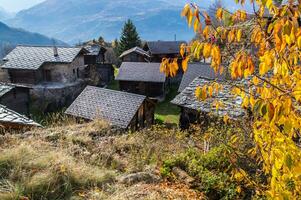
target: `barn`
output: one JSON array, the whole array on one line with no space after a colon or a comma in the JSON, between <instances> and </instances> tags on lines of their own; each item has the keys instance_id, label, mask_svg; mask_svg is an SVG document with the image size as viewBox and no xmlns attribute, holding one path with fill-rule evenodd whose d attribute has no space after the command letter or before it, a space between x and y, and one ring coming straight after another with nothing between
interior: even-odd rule
<instances>
[{"instance_id":1,"label":"barn","mask_svg":"<svg viewBox=\"0 0 301 200\"><path fill-rule=\"evenodd\" d=\"M114 127L122 129L126 129L135 130L146 127L151 126L154 122L155 101L149 100L146 96L129 93L90 86L87 86L84 90L66 111L65 113L68 115L74 116L77 118L89 120L95 120L100 119L108 122Z\"/></svg>"},{"instance_id":2,"label":"barn","mask_svg":"<svg viewBox=\"0 0 301 200\"><path fill-rule=\"evenodd\" d=\"M212 97L202 101L196 98L195 93L197 87L202 87L211 83L212 83L212 80L201 77L198 77L191 82L181 93L174 98L171 102L181 108L180 127L184 129L189 128L189 124L197 122L204 125L209 124L210 119L209 115L213 115L216 117L222 117L226 115L230 118L235 120L247 115L246 114L245 110L241 108L242 99L233 95L231 91L233 87L231 82L224 81L219 83L223 85L223 90L221 90L217 93L214 93ZM223 106L221 106L217 109L215 105L216 102L220 102Z\"/></svg>"},{"instance_id":3,"label":"barn","mask_svg":"<svg viewBox=\"0 0 301 200\"><path fill-rule=\"evenodd\" d=\"M164 99L167 91L168 82L166 78L165 74L160 72L160 63L133 62L123 62L119 70L119 73L115 79L119 81L120 90L133 93L139 94L158 99Z\"/></svg>"}]
</instances>

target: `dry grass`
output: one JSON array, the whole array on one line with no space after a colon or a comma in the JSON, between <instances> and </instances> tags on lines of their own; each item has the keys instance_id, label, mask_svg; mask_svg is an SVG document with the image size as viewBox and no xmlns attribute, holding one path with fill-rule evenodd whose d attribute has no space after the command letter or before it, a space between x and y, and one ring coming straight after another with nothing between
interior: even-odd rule
<instances>
[{"instance_id":1,"label":"dry grass","mask_svg":"<svg viewBox=\"0 0 301 200\"><path fill-rule=\"evenodd\" d=\"M86 124L78 124L70 123L64 126L55 126L45 129L35 129L20 135L12 134L8 134L4 136L0 136L0 199L9 200L18 199L21 197L27 197L30 199L90 199L122 199L118 193L129 192L133 192L129 188L122 186L117 183L115 177L124 174L143 171L151 171L159 174L158 168L161 164L163 160L176 153L182 152L189 148L189 140L184 137L176 129L172 130L166 129L162 127L154 127L150 129L132 133L124 134L112 129L105 123L101 121L98 121Z\"/></svg>"}]
</instances>

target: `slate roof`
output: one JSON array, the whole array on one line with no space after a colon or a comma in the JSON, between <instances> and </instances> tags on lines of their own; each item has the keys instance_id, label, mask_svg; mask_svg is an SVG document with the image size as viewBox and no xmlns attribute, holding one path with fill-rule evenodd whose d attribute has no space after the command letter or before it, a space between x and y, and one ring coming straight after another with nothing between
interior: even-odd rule
<instances>
[{"instance_id":1,"label":"slate roof","mask_svg":"<svg viewBox=\"0 0 301 200\"><path fill-rule=\"evenodd\" d=\"M120 56L120 58L121 58L129 54L134 52L147 57L151 57L150 56L148 53L148 52L145 51L139 47L135 47L133 48L132 48L123 52Z\"/></svg>"},{"instance_id":2,"label":"slate roof","mask_svg":"<svg viewBox=\"0 0 301 200\"><path fill-rule=\"evenodd\" d=\"M212 81L202 78L197 78L178 95L173 99L171 103L186 108L202 112L214 114L218 116L223 116L227 114L231 119L237 119L245 115L245 111L241 107L242 100L240 97L236 97L231 93L232 85L228 82L221 82L223 85L223 90L218 93L219 94L214 94L212 98L209 98L203 101L196 99L195 95L195 91L198 86L204 86ZM223 106L218 109L218 112L212 105L215 100L223 103Z\"/></svg>"},{"instance_id":3,"label":"slate roof","mask_svg":"<svg viewBox=\"0 0 301 200\"><path fill-rule=\"evenodd\" d=\"M58 56L55 58L54 53L53 47L49 46L18 46L10 52L5 58L3 58L4 63L1 68L8 69L16 69L35 70L39 69L44 63L71 63L76 57L84 48L68 47L57 47L58 51Z\"/></svg>"},{"instance_id":4,"label":"slate roof","mask_svg":"<svg viewBox=\"0 0 301 200\"><path fill-rule=\"evenodd\" d=\"M146 98L145 96L129 93L90 86L87 86L83 91L66 111L66 114L90 120L101 119L106 120L114 126L126 129L130 124L135 115L142 104Z\"/></svg>"},{"instance_id":5,"label":"slate roof","mask_svg":"<svg viewBox=\"0 0 301 200\"><path fill-rule=\"evenodd\" d=\"M16 87L12 85L8 85L6 84L0 83L0 97L1 97L15 88Z\"/></svg>"},{"instance_id":6,"label":"slate roof","mask_svg":"<svg viewBox=\"0 0 301 200\"><path fill-rule=\"evenodd\" d=\"M93 55L95 56L99 55L100 51L105 52L107 51L106 48L100 45L94 44L90 45L87 45L83 47L90 53L86 53L89 55Z\"/></svg>"},{"instance_id":7,"label":"slate roof","mask_svg":"<svg viewBox=\"0 0 301 200\"><path fill-rule=\"evenodd\" d=\"M186 43L185 41L148 41L146 44L149 49L149 50L152 55L161 54L179 54L180 52L180 48L181 44Z\"/></svg>"},{"instance_id":8,"label":"slate roof","mask_svg":"<svg viewBox=\"0 0 301 200\"><path fill-rule=\"evenodd\" d=\"M181 83L179 87L178 92L182 92L195 78L200 77L206 78L209 79L214 79L223 80L225 79L225 75L220 75L215 73L213 69L211 68L210 64L202 63L189 63L187 71L184 74Z\"/></svg>"},{"instance_id":9,"label":"slate roof","mask_svg":"<svg viewBox=\"0 0 301 200\"><path fill-rule=\"evenodd\" d=\"M3 123L8 123L20 125L27 126L34 126L41 127L41 125L28 118L25 116L18 113L14 111L9 109L6 107L2 105L0 105L0 125Z\"/></svg>"},{"instance_id":10,"label":"slate roof","mask_svg":"<svg viewBox=\"0 0 301 200\"><path fill-rule=\"evenodd\" d=\"M160 72L160 63L156 63L136 62L123 62L119 70L119 73L115 80L124 81L153 82L163 83L167 80L165 74Z\"/></svg>"}]
</instances>

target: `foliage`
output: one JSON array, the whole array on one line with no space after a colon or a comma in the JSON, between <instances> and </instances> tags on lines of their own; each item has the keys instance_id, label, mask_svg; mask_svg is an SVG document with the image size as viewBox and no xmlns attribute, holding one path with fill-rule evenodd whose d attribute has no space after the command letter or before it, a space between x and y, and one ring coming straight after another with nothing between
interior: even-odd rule
<instances>
[{"instance_id":1,"label":"foliage","mask_svg":"<svg viewBox=\"0 0 301 200\"><path fill-rule=\"evenodd\" d=\"M135 26L131 20L129 19L124 25L120 39L119 43L118 44L118 49L119 55L123 52L134 47L139 46L137 47L141 46L141 41Z\"/></svg>"},{"instance_id":2,"label":"foliage","mask_svg":"<svg viewBox=\"0 0 301 200\"><path fill-rule=\"evenodd\" d=\"M181 15L186 17L189 26L193 26L194 30L203 36L204 40L200 40L186 46L182 45L181 54L184 60L185 67L190 56L212 58L211 67L218 73L222 73L226 70L230 72L234 86L237 79L243 79L249 87L237 87L233 92L241 97L243 101L242 106L251 110L253 114L252 125L252 136L255 146L250 148L249 152L263 168L261 173L267 176L267 183L256 185L257 194L263 194L272 199L300 199L301 195L301 151L299 145L301 122L300 110L301 100L301 68L300 64L301 44L301 28L299 24L301 7L300 1L288 0L280 4L271 0L250 0L255 12L251 15L247 14L245 10L238 10L232 13L223 8L218 9L216 13L217 20L223 21L226 14L232 14L228 26L213 26L209 16L206 12L202 12L197 4L186 4ZM172 60L162 61L162 68L165 73L173 75L178 71ZM209 87L205 86L196 93L200 100L205 100L210 97ZM222 49L230 52L230 64L225 68L221 59ZM250 34L245 30L243 24L246 20L251 18L256 22L252 25ZM247 174L241 173L237 178L248 180ZM205 28L201 24L201 17L205 18ZM235 0L236 3L245 4L245 0ZM238 50L232 47L239 46ZM241 168L236 170L242 172Z\"/></svg>"}]
</instances>

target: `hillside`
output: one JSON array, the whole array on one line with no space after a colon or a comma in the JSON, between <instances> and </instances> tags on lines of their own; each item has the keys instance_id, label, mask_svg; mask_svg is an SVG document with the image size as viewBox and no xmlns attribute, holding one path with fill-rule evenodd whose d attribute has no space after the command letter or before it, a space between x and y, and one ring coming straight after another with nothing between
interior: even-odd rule
<instances>
[{"instance_id":1,"label":"hillside","mask_svg":"<svg viewBox=\"0 0 301 200\"><path fill-rule=\"evenodd\" d=\"M10 27L5 24L1 22L0 23L0 58L4 56L4 54L16 45L20 44L33 45L53 45L53 39L47 37L43 35L36 33L29 32L22 29L14 28ZM66 44L60 41L56 40L56 44L61 45L66 45Z\"/></svg>"},{"instance_id":2,"label":"hillside","mask_svg":"<svg viewBox=\"0 0 301 200\"><path fill-rule=\"evenodd\" d=\"M7 12L5 9L0 6L0 20L4 20L12 17L12 14Z\"/></svg>"},{"instance_id":3,"label":"hillside","mask_svg":"<svg viewBox=\"0 0 301 200\"><path fill-rule=\"evenodd\" d=\"M114 1L106 0L48 0L31 8L20 12L12 19L7 22L11 25L27 29L54 37L70 43L75 43L88 40L102 36L108 41L110 41L120 36L121 29L125 21L129 18L133 20L142 38L149 40L173 40L176 33L178 39L182 39L189 40L193 35L193 31L187 32L187 26L185 20L181 19L180 14L182 8L185 3L185 0L174 1L160 0L149 1L149 0L132 1L126 0L118 0Z\"/></svg>"}]
</instances>

